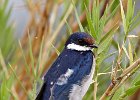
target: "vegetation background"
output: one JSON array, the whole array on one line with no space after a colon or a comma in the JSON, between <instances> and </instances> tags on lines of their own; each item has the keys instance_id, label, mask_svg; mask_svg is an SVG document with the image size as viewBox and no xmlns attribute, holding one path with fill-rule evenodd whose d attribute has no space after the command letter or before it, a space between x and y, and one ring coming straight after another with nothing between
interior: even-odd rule
<instances>
[{"instance_id":1,"label":"vegetation background","mask_svg":"<svg viewBox=\"0 0 140 100\"><path fill-rule=\"evenodd\" d=\"M41 78L45 73L59 54L63 48L66 40L71 33L78 31L82 31L86 32L90 34L96 39L96 43L100 47L96 50L94 50L96 57L96 70L94 76L95 81L91 86L89 90L83 99L88 100L140 100L140 32L139 28L140 20L140 11L135 9L135 6L139 0L72 0L25 0L25 6L29 12L30 18L25 26L25 31L18 34L24 33L23 34L20 39L15 37L15 31L17 27L13 21L9 21L12 9L15 8L12 6L8 8L9 0L0 0L0 100L34 100L36 96L38 90L40 89L42 82ZM26 19L22 19L23 21Z\"/></svg>"}]
</instances>

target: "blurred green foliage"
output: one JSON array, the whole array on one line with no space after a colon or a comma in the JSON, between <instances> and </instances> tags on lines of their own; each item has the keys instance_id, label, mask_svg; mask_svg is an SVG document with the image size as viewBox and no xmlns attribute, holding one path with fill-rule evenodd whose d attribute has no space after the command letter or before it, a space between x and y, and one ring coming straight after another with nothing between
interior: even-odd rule
<instances>
[{"instance_id":1,"label":"blurred green foliage","mask_svg":"<svg viewBox=\"0 0 140 100\"><path fill-rule=\"evenodd\" d=\"M13 34L14 36L13 31L14 33L13 29L13 26L10 22L9 24L10 13L11 15L11 11L10 7L8 10L8 0L1 0L0 7L0 48L4 57L4 58L9 59L8 56L9 58L13 50L12 48L13 48L15 44L14 43L14 39Z\"/></svg>"},{"instance_id":2,"label":"blurred green foliage","mask_svg":"<svg viewBox=\"0 0 140 100\"><path fill-rule=\"evenodd\" d=\"M117 74L119 77L125 68L126 68L135 61L139 57L138 52L135 52L135 45L139 40L136 38L129 38L137 35L131 33L140 23L140 12L134 16L135 4L132 0L128 0L127 5L127 9L125 12L121 0L112 0L106 7L102 16L101 15L101 10L104 2L99 3L99 0L94 0L93 4L91 9L89 11L90 0L82 0L80 1L74 1L76 2L70 1L68 2L64 1L64 10L63 8L64 13L60 17L59 22L61 22L67 13L68 5L72 4L73 6L75 17L72 16L71 20L75 19L79 26L79 31L83 31L87 32L93 36L96 40L96 44L100 47L96 50L94 50L96 57L96 70L94 75L94 79L97 83L97 91L96 98L99 99L108 87L112 80L112 70L118 62L117 61L120 57L120 64L121 68L119 70ZM18 78L17 71L9 64L8 64L11 59L16 59L13 52L15 45L15 40L13 36L14 31L13 30L13 24L9 23L9 19L11 11L11 9L8 9L8 0L2 0L2 3L0 3L0 50L1 48L0 57L0 100L9 100L11 96L16 100L18 100L20 96L13 92L14 91L12 86L15 84L15 81L19 81L18 82L29 99L33 99L36 97L37 83L38 79L42 83L40 76L39 69L43 52L43 47L46 41L44 39L39 47L40 48L39 55L36 63L35 61L32 48L32 37L28 36L29 40L28 42L29 46L29 52L30 64L29 66L26 57L27 56L24 52L22 47L20 43L20 45L23 58L24 66L25 70L33 81L32 86L32 90L27 91L22 82ZM126 82L117 89L111 97L107 97L107 99L118 100L124 99L133 94L140 88L139 70L135 69L133 72L134 75L130 77ZM84 98L84 100L93 100L94 96L93 97L93 92L95 88L92 84ZM113 17L117 14L119 10L121 11L119 17L121 17L121 20L119 20L119 25L116 21L114 24L107 27L108 23L113 20ZM72 31L71 26L70 27L68 19L66 19L67 30L71 35ZM79 16L83 14L85 11L86 19L83 24ZM59 51L55 47L52 42L51 45L59 55ZM55 23L54 26L59 28L64 25L61 24L60 26ZM51 49L47 51L48 57L49 59L50 53L49 55ZM64 43L65 42L61 41L61 46L59 47L63 47ZM120 51L121 47L123 51L121 55L119 55ZM109 30L105 32L105 28ZM47 42L51 42L48 38ZM136 57L133 57L135 53ZM33 75L31 75L31 69ZM10 76L8 75L11 71ZM20 69L20 65L18 68ZM41 71L42 73L42 68Z\"/></svg>"},{"instance_id":3,"label":"blurred green foliage","mask_svg":"<svg viewBox=\"0 0 140 100\"><path fill-rule=\"evenodd\" d=\"M6 62L8 65L8 63L11 59L11 55L13 55L14 45L15 45L13 33L14 31L13 32L13 27L9 22L10 15L11 13L11 9L8 9L8 2L10 1L6 0L0 0L1 4L0 2L0 60L1 64L0 65L0 100L9 100L12 93L9 92L12 90L10 90L13 84L13 78L14 80L12 73L9 79L8 76L9 76L8 73L8 68L5 67L7 67Z\"/></svg>"}]
</instances>

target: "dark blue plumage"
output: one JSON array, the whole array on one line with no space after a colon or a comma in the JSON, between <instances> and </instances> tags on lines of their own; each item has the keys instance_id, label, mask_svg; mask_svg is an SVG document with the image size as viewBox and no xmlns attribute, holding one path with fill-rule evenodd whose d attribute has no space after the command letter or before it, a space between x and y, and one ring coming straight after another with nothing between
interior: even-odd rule
<instances>
[{"instance_id":1,"label":"dark blue plumage","mask_svg":"<svg viewBox=\"0 0 140 100\"><path fill-rule=\"evenodd\" d=\"M92 48L97 46L94 45L94 41L93 41L91 36L85 33L75 33L70 36L65 45L65 47L64 49L56 60L48 71L44 77L44 82L40 92L39 93L36 99L37 100L69 100L70 98L70 94L72 91L73 85L75 84L79 86L82 86L83 84L83 80L86 76L90 75L91 72L94 59L94 57L92 51L88 48ZM87 49L85 49L82 47L80 47L76 49L71 49L77 47L74 45L74 47L70 46L68 47L69 44L73 44L73 43L81 46L88 47Z\"/></svg>"}]
</instances>

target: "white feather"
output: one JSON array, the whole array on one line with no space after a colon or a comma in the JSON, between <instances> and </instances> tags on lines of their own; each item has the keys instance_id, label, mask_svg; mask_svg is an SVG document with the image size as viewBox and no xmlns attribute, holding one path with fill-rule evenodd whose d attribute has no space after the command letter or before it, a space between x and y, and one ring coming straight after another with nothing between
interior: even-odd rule
<instances>
[{"instance_id":1,"label":"white feather","mask_svg":"<svg viewBox=\"0 0 140 100\"><path fill-rule=\"evenodd\" d=\"M68 69L65 74L61 75L58 79L57 83L55 84L60 85L68 84L67 83L67 81L69 77L73 74L73 70L72 69Z\"/></svg>"},{"instance_id":2,"label":"white feather","mask_svg":"<svg viewBox=\"0 0 140 100\"><path fill-rule=\"evenodd\" d=\"M92 80L95 68L95 58L93 58L93 63L92 68L90 74L85 77L82 81L81 84L83 85L78 86L80 85L74 84L71 90L71 92L69 96L69 100L82 100L83 97L86 93L91 83L92 85L93 81L94 80Z\"/></svg>"},{"instance_id":3,"label":"white feather","mask_svg":"<svg viewBox=\"0 0 140 100\"><path fill-rule=\"evenodd\" d=\"M85 51L92 50L92 48L90 47L82 46L72 43L67 45L67 49L75 50L80 51Z\"/></svg>"}]
</instances>

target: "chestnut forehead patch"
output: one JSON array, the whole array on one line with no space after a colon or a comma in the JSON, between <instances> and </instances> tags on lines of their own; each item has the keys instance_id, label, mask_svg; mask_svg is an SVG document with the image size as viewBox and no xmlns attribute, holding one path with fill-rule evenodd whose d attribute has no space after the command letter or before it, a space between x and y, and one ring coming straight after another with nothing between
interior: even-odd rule
<instances>
[{"instance_id":1,"label":"chestnut forehead patch","mask_svg":"<svg viewBox=\"0 0 140 100\"><path fill-rule=\"evenodd\" d=\"M95 40L92 38L84 38L84 41L89 44L91 45L95 43Z\"/></svg>"}]
</instances>

